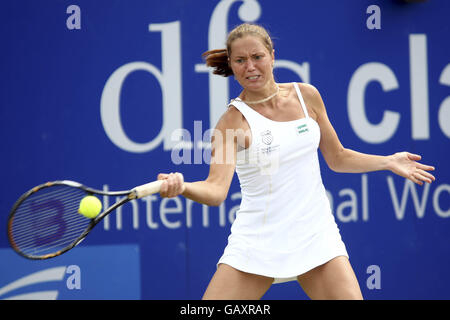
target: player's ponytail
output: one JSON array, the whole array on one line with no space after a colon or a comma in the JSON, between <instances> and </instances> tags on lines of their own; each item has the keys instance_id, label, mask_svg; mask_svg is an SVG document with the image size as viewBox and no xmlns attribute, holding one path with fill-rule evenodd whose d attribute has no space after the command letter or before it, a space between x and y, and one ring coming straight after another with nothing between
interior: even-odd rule
<instances>
[{"instance_id":1,"label":"player's ponytail","mask_svg":"<svg viewBox=\"0 0 450 320\"><path fill-rule=\"evenodd\" d=\"M227 49L214 49L216 50L211 50L204 53L202 55L206 62L206 65L213 68L213 74L220 75L226 77L233 75L233 72L229 64Z\"/></svg>"}]
</instances>

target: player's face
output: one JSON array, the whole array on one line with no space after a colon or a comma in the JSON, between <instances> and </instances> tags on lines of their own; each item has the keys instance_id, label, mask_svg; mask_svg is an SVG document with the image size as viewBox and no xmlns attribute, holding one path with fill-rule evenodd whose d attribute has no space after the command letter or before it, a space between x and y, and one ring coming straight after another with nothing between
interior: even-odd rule
<instances>
[{"instance_id":1,"label":"player's face","mask_svg":"<svg viewBox=\"0 0 450 320\"><path fill-rule=\"evenodd\" d=\"M255 36L244 36L246 37L235 39L231 45L231 51L230 64L235 78L244 89L255 90L271 85L273 81L273 73L274 53L269 51L264 45L259 37Z\"/></svg>"}]
</instances>

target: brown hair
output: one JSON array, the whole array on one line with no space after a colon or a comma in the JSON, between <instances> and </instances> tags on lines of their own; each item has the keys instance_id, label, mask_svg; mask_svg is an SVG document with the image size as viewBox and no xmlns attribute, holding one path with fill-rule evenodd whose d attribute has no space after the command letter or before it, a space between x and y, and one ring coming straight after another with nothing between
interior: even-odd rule
<instances>
[{"instance_id":1,"label":"brown hair","mask_svg":"<svg viewBox=\"0 0 450 320\"><path fill-rule=\"evenodd\" d=\"M257 36L261 39L263 44L271 54L273 49L273 43L269 34L265 28L261 26L256 24L244 23L234 28L229 34L226 43L226 49L217 49L208 51L202 54L202 57L206 60L206 65L213 68L213 74L220 75L226 77L233 75L233 72L230 66L229 61L229 56L231 56L231 45L234 40L241 38L248 35Z\"/></svg>"}]
</instances>

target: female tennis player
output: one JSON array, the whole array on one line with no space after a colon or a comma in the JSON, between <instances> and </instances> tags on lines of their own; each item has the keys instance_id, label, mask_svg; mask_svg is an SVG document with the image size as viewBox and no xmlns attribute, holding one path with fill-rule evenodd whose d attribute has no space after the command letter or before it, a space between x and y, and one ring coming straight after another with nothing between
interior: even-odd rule
<instances>
[{"instance_id":1,"label":"female tennis player","mask_svg":"<svg viewBox=\"0 0 450 320\"><path fill-rule=\"evenodd\" d=\"M242 87L241 95L232 101L218 122L212 137L212 150L209 174L205 181L185 182L181 173L159 174L158 179L165 180L161 187L160 196L165 197L174 197L180 194L197 202L215 207L225 200L235 171L240 181L242 198L224 253L218 262L216 271L204 294L203 299L260 299L273 283L296 280L311 299L362 299L362 295L345 247L334 219L321 177L317 149L319 148L328 166L336 172L359 173L381 170L389 170L418 184L430 183L436 179L428 172L435 168L417 162L422 157L406 152L402 152L387 156L369 155L344 148L327 116L326 109L318 91L314 86L303 83L276 83L273 76L274 51L271 39L264 27L252 24L242 24L229 33L226 49L209 51L204 54L207 65L214 68L214 73L225 77L233 75Z\"/></svg>"}]
</instances>

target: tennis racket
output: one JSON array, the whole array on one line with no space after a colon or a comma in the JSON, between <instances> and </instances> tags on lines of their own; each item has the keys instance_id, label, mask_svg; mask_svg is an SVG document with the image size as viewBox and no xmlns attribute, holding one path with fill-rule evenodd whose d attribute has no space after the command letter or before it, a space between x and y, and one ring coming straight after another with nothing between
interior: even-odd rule
<instances>
[{"instance_id":1,"label":"tennis racket","mask_svg":"<svg viewBox=\"0 0 450 320\"><path fill-rule=\"evenodd\" d=\"M22 195L15 203L9 215L7 226L8 239L12 248L23 257L30 259L48 259L62 254L78 245L103 218L120 206L134 199L141 198L159 192L163 180L159 180L136 187L130 190L107 192L90 188L73 181L63 180L44 183L35 187ZM123 196L114 204L105 209L94 218L90 219L77 212L81 201L87 195Z\"/></svg>"}]
</instances>

